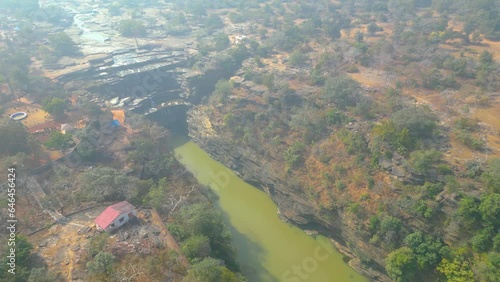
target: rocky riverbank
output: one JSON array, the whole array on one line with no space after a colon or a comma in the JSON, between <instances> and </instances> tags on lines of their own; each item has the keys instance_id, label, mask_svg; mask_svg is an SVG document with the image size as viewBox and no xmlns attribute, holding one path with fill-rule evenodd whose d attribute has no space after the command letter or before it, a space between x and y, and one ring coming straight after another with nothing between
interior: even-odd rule
<instances>
[{"instance_id":1,"label":"rocky riverbank","mask_svg":"<svg viewBox=\"0 0 500 282\"><path fill-rule=\"evenodd\" d=\"M374 281L391 281L383 272L384 257L383 252L368 243L369 239L366 234L361 234L353 223L345 217L343 211L337 211L334 217L326 219L321 215L318 208L306 201L307 197L298 189L292 189L282 178L282 173L273 168L272 164L252 149L237 146L223 129L213 124L206 110L206 106L201 105L193 107L188 113L189 137L215 159L219 161L236 172L241 178L266 192L277 204L279 208L278 212L284 221L288 221L306 230L314 230L330 238L340 252L350 258L349 265L370 278ZM375 262L369 267L361 263L361 259L355 253L353 246L358 250L362 250L364 254L368 254Z\"/></svg>"}]
</instances>

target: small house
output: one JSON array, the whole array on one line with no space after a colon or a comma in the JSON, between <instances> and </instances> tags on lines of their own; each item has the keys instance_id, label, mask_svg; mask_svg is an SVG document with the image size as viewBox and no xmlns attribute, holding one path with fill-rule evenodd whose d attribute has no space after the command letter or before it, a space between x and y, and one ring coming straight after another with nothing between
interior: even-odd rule
<instances>
[{"instance_id":1,"label":"small house","mask_svg":"<svg viewBox=\"0 0 500 282\"><path fill-rule=\"evenodd\" d=\"M110 232L118 228L128 222L132 218L137 216L137 209L131 204L126 201L122 201L106 208L94 221L98 229Z\"/></svg>"}]
</instances>

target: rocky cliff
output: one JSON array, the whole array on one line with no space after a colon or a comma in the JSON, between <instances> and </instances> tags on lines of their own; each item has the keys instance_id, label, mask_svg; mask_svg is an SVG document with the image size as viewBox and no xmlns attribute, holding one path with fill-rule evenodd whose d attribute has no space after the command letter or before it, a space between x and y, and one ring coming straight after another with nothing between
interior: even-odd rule
<instances>
[{"instance_id":1,"label":"rocky cliff","mask_svg":"<svg viewBox=\"0 0 500 282\"><path fill-rule=\"evenodd\" d=\"M316 231L330 238L340 252L350 258L349 264L358 271L376 281L391 281L383 272L384 252L368 243L370 238L368 234L361 233L354 223L348 219L342 211L336 211L334 216L325 217L321 214L320 209L310 202L299 187L294 187L284 179L282 173L276 170L269 161L262 157L261 152L252 148L241 147L232 142L230 135L223 128L213 124L210 117L207 113L207 106L199 105L191 109L188 113L189 137L214 158L233 170L245 181L265 191L278 205L280 217L285 221L289 221L305 230ZM376 262L369 267L362 264L361 259L355 252L360 250Z\"/></svg>"}]
</instances>

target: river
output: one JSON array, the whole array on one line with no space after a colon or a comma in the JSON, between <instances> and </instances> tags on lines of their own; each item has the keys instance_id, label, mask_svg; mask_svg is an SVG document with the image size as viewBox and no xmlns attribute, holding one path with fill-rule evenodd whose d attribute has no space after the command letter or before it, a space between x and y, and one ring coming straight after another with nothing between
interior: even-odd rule
<instances>
[{"instance_id":1,"label":"river","mask_svg":"<svg viewBox=\"0 0 500 282\"><path fill-rule=\"evenodd\" d=\"M240 265L243 273L250 282L272 282L276 281L291 282L309 281L314 282L364 282L368 280L348 266L343 260L343 256L334 247L327 238L320 236L309 236L296 227L281 221L277 213L277 207L267 194L245 182L229 169L213 159L193 142L178 136L171 139L177 159L182 163L192 172L201 184L208 185L218 194L219 198L218 204L233 235L233 242L236 248Z\"/></svg>"}]
</instances>

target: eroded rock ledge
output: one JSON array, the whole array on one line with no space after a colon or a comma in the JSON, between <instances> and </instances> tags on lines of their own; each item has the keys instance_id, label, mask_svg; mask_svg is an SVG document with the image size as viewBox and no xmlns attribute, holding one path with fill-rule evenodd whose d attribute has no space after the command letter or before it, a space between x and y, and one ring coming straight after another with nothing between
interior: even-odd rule
<instances>
[{"instance_id":1,"label":"eroded rock ledge","mask_svg":"<svg viewBox=\"0 0 500 282\"><path fill-rule=\"evenodd\" d=\"M192 108L188 113L189 137L214 158L236 172L242 179L266 192L278 206L278 212L282 220L290 222L305 230L318 232L330 238L339 251L349 258L349 265L374 281L391 281L383 272L384 252L369 244L367 234L361 234L352 221L348 220L342 211L337 211L333 217L326 219L322 217L317 208L305 200L307 197L302 192L287 188L286 183L280 179L280 173L275 171L269 162L250 148L244 148L234 144L224 130L213 127L205 106L201 105ZM376 263L370 267L363 265L351 247L355 246L374 259Z\"/></svg>"}]
</instances>

